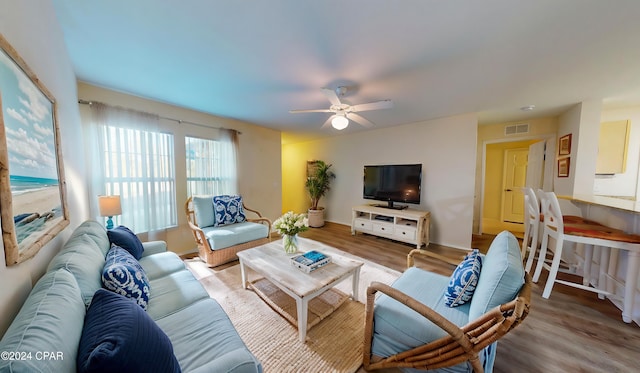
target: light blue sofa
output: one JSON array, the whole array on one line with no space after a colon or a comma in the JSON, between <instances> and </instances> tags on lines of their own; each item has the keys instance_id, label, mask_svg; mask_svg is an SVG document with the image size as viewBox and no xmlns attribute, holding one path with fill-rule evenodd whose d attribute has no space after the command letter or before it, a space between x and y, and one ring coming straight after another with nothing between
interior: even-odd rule
<instances>
[{"instance_id":1,"label":"light blue sofa","mask_svg":"<svg viewBox=\"0 0 640 373\"><path fill-rule=\"evenodd\" d=\"M0 372L75 372L78 346L82 331L85 314L95 292L102 287L101 274L110 245L105 228L95 221L87 221L78 227L58 254L51 261L45 274L34 287L21 309L0 342L0 351L30 352L31 359L0 360ZM183 372L262 372L262 366L247 348L222 308L205 290L175 253L167 251L166 243L161 241L143 243L144 249L143 256L139 261L149 279L150 293L147 312L164 333L169 337L176 357ZM44 359L37 352L56 352L61 359Z\"/></svg>"},{"instance_id":2,"label":"light blue sofa","mask_svg":"<svg viewBox=\"0 0 640 373\"><path fill-rule=\"evenodd\" d=\"M510 232L505 231L496 236L482 262L482 267L476 288L470 301L457 307L450 307L445 304L444 294L449 284L451 276L445 276L413 267L408 268L390 287L380 284L372 285L369 292L371 296L367 304L367 309L373 309L372 318L366 321L372 325L369 337L371 342L365 349L365 368L369 368L369 359L374 362L426 344L447 336L447 332L418 313L399 300L409 302L414 300L434 311L458 327L462 327L484 316L487 312L494 310L499 322L503 321L503 314L495 307L512 302L518 297L526 279L529 285L531 280L525 275L518 241ZM493 342L478 352L479 363L486 373L492 372L497 350L497 342ZM471 364L467 361L456 365L429 371L445 373L466 373L474 371ZM502 324L499 328L510 328L518 324ZM451 352L442 346L440 355ZM410 362L397 358L393 362ZM415 371L405 365L406 371ZM400 294L394 299L391 295L395 293ZM374 295L379 295L374 304ZM372 363L371 369L378 368ZM372 288L382 293L376 294ZM477 340L482 338L476 333ZM524 313L528 313L528 304Z\"/></svg>"}]
</instances>

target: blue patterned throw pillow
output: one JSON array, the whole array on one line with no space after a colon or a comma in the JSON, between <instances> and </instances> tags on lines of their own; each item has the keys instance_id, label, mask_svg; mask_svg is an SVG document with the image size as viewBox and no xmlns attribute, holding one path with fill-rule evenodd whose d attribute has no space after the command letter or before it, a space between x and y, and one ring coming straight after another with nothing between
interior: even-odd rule
<instances>
[{"instance_id":1,"label":"blue patterned throw pillow","mask_svg":"<svg viewBox=\"0 0 640 373\"><path fill-rule=\"evenodd\" d=\"M126 250L113 244L107 255L102 274L102 282L104 288L132 299L141 307L146 310L148 305L150 290L149 282L144 270L137 260Z\"/></svg>"},{"instance_id":2,"label":"blue patterned throw pillow","mask_svg":"<svg viewBox=\"0 0 640 373\"><path fill-rule=\"evenodd\" d=\"M230 224L239 223L246 221L245 213L243 207L242 197L237 195L222 195L213 197L213 203L215 218L215 222L214 226L221 226Z\"/></svg>"},{"instance_id":3,"label":"blue patterned throw pillow","mask_svg":"<svg viewBox=\"0 0 640 373\"><path fill-rule=\"evenodd\" d=\"M450 307L455 307L467 303L472 297L477 285L482 265L482 258L478 250L474 249L473 251L467 254L463 260L454 271L450 279L449 284L444 294L445 300L445 304Z\"/></svg>"}]
</instances>

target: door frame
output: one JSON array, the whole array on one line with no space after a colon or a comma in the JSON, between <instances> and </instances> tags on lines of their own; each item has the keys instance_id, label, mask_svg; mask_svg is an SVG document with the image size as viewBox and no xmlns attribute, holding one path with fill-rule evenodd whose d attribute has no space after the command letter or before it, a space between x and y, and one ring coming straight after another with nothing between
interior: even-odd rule
<instances>
[{"instance_id":1,"label":"door frame","mask_svg":"<svg viewBox=\"0 0 640 373\"><path fill-rule=\"evenodd\" d=\"M480 235L483 231L483 217L484 203L486 166L487 145L492 144L524 141L531 140L542 140L546 141L547 145L545 156L551 158L551 162L545 162L544 173L544 190L549 191L553 190L553 173L556 155L557 136L554 132L553 134L545 134L521 136L487 140L483 142L482 147L480 195L479 198L480 199L478 217L478 232L475 233ZM547 166L551 164L551 168Z\"/></svg>"}]
</instances>

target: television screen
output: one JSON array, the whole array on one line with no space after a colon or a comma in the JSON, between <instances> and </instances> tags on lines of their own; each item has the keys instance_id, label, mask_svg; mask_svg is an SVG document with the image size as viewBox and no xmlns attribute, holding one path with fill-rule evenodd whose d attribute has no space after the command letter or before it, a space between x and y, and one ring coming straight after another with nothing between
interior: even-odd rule
<instances>
[{"instance_id":1,"label":"television screen","mask_svg":"<svg viewBox=\"0 0 640 373\"><path fill-rule=\"evenodd\" d=\"M389 202L387 207L393 207L393 202L420 204L421 188L422 164L408 164L406 165L370 165L364 166L364 179L363 198Z\"/></svg>"}]
</instances>

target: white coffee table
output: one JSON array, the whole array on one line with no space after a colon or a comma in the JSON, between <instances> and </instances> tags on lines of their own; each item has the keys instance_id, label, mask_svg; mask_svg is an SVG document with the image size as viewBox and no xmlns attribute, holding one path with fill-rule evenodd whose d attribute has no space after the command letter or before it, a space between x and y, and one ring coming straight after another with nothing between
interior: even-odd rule
<instances>
[{"instance_id":1,"label":"white coffee table","mask_svg":"<svg viewBox=\"0 0 640 373\"><path fill-rule=\"evenodd\" d=\"M248 282L246 268L249 268L276 286L294 299L296 303L297 323L300 341L304 342L306 338L309 302L322 294L350 276L352 276L352 299L357 301L359 274L363 263L337 254L332 250L328 253L331 257L332 262L307 274L290 264L290 258L294 255L285 253L281 240L276 240L267 244L250 249L241 251L237 254L240 260L242 283L245 289L252 284ZM299 245L301 252L313 250L324 252L330 251L325 249L330 247L316 241L300 238ZM286 315L279 311L284 317L291 321Z\"/></svg>"}]
</instances>

